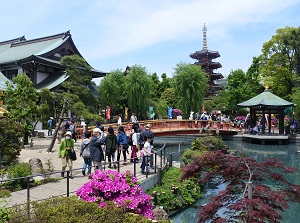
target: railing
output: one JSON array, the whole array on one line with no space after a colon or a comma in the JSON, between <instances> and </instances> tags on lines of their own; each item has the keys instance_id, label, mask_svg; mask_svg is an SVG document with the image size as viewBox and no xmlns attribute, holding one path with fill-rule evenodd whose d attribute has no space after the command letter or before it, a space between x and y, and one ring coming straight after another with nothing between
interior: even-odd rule
<instances>
[{"instance_id":1,"label":"railing","mask_svg":"<svg viewBox=\"0 0 300 223\"><path fill-rule=\"evenodd\" d=\"M77 178L77 177L70 181L70 173L69 169L64 171L48 172L49 173L37 174L24 177L6 179L0 180L0 185L2 188L7 181L26 180L26 188L21 191L12 192L18 197L22 197L22 199L18 199L19 202L23 200L23 203L27 203L29 209L31 200L40 200L51 194L51 196L65 196L69 197L71 194L75 194L77 189L84 183L88 181L87 178ZM166 156L166 144L164 144L159 150L154 153L154 158L153 162L154 166L154 170L153 174L157 174L159 172L160 177L162 176L161 172L162 168L167 165L168 160ZM55 187L59 183L55 182L49 183L37 186L32 185L33 178L39 178L37 177L48 178L54 177L59 178L62 172L66 177L66 183L64 188L61 184L57 190ZM148 172L144 175L139 172L137 165L140 165L140 163L133 163L133 169L132 171L132 165L122 166L121 168L120 161L116 161L117 168L116 171L120 172L124 172L129 169L133 174L140 182L143 181L149 177L149 173ZM108 168L109 163L104 160L99 168L104 170ZM41 193L41 191L35 191L39 188L43 188L42 191L43 196L31 193L33 190L37 193ZM81 172L84 168L78 168L71 170L74 172ZM7 203L8 207L15 205ZM131 157L125 161L130 161ZM72 190L70 186L74 186ZM91 167L95 169L95 166ZM161 182L161 179L157 180Z\"/></svg>"}]
</instances>

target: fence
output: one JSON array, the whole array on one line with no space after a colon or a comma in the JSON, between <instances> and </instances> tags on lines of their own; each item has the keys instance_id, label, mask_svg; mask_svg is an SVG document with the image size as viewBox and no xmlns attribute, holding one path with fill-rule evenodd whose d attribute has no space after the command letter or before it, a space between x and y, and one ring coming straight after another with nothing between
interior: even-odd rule
<instances>
[{"instance_id":1,"label":"fence","mask_svg":"<svg viewBox=\"0 0 300 223\"><path fill-rule=\"evenodd\" d=\"M70 174L69 170L64 171L60 171L52 172L41 174L37 174L24 177L14 178L2 180L0 182L0 186L3 188L6 182L19 181L21 180L26 183L26 189L21 190L17 191L11 193L10 201L7 202L7 207L20 206L25 207L27 214L30 214L30 203L33 201L41 201L53 196L68 196L75 194L77 189L82 185L88 181L88 177L77 177L72 180L69 178ZM156 184L161 185L162 172L164 168L168 166L172 166L172 161L174 156L180 155L181 151L181 145L178 146L178 150L174 153L166 154L166 144L164 144L154 155L153 161L154 165L153 173L149 174L147 171L144 175L139 172L137 166L139 163L134 163L129 166L121 166L120 162L116 162L117 164L117 172L125 172L129 169L133 174L140 181L144 191L150 188ZM65 172L66 178L60 180L37 186L33 185L34 179L54 178L60 177L62 172ZM108 162L103 162L100 168L104 170L108 168ZM72 171L81 173L82 168L76 168ZM155 180L150 182L151 178L155 178Z\"/></svg>"}]
</instances>

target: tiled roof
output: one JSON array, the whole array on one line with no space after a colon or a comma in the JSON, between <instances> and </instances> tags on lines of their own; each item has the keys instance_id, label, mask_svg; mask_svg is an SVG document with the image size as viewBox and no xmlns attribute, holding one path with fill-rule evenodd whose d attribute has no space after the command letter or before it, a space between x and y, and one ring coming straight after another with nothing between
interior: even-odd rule
<instances>
[{"instance_id":1,"label":"tiled roof","mask_svg":"<svg viewBox=\"0 0 300 223\"><path fill-rule=\"evenodd\" d=\"M243 107L255 107L259 106L264 107L284 107L297 106L291 102L285 100L273 94L267 90L265 90L265 91L258 95L242 103L238 104L238 106Z\"/></svg>"},{"instance_id":2,"label":"tiled roof","mask_svg":"<svg viewBox=\"0 0 300 223\"><path fill-rule=\"evenodd\" d=\"M0 64L3 64L17 61L21 59L26 58L33 55L41 55L50 51L56 48L65 42L69 38L71 37L68 31L67 33L63 33L56 35L40 38L31 40L27 40L20 38L20 41L16 41L16 39L14 39L14 41L9 42L11 41L0 42Z\"/></svg>"}]
</instances>

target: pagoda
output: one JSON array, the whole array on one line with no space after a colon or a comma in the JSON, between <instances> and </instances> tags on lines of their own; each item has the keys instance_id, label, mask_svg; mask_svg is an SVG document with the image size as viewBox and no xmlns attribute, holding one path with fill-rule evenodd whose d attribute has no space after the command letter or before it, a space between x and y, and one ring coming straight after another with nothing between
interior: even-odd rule
<instances>
[{"instance_id":1,"label":"pagoda","mask_svg":"<svg viewBox=\"0 0 300 223\"><path fill-rule=\"evenodd\" d=\"M214 70L222 67L222 65L218 62L213 62L213 59L220 57L220 55L218 51L212 51L207 49L207 42L206 33L207 29L204 23L204 26L202 30L203 32L203 45L202 50L198 51L194 53L190 54L190 58L198 60L193 64L197 65L201 66L201 67L208 75L209 80L208 81L208 89L206 95L206 99L208 99L212 96L216 95L216 94L222 87L214 82L217 80L224 78L224 76L220 73L214 72Z\"/></svg>"}]
</instances>

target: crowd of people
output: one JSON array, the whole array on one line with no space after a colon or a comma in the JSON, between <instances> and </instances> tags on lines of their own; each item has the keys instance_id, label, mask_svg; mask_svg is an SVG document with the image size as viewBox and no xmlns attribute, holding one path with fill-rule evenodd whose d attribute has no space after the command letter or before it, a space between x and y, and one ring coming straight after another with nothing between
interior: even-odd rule
<instances>
[{"instance_id":1,"label":"crowd of people","mask_svg":"<svg viewBox=\"0 0 300 223\"><path fill-rule=\"evenodd\" d=\"M107 160L108 168L117 169L117 164L126 166L128 161L132 163L140 163L141 173L143 174L150 173L150 170L153 169L153 155L155 152L153 145L154 139L154 134L151 130L151 125L149 124L145 125L144 129L141 128L136 117L133 112L131 120L132 126L132 132L129 136L126 133L123 126L118 124L118 128L116 134L114 128L109 126L106 132L104 128L99 121L91 132L85 131L83 135L80 147L80 155L83 159L82 173L84 176L92 173L92 169L102 169L103 162ZM64 128L66 129L65 136L60 143L58 151L58 155L61 160L62 166L62 171L61 176L64 177L66 168L68 165L70 179L73 179L73 173L72 169L73 165L73 161L69 156L72 150L74 152L74 143L77 141L74 133L74 126L72 129L73 121L65 121ZM127 157L130 153L130 157L128 160Z\"/></svg>"}]
</instances>

